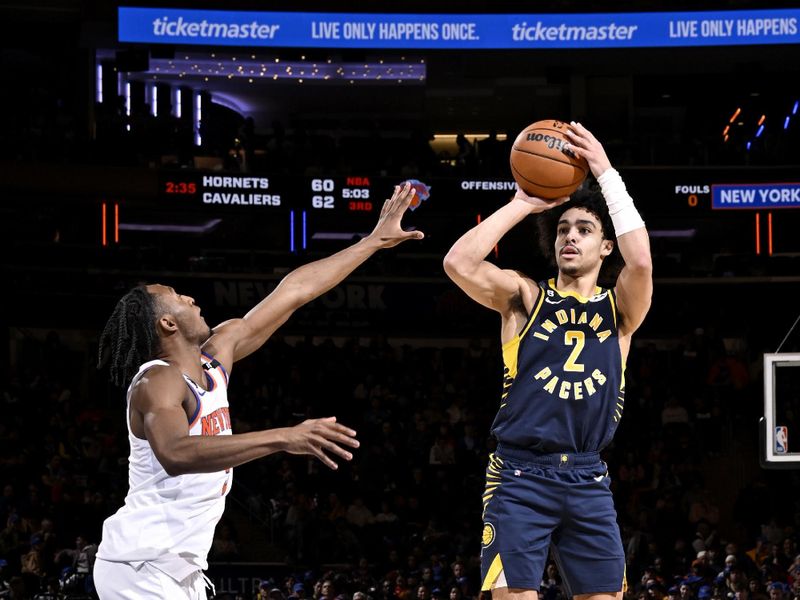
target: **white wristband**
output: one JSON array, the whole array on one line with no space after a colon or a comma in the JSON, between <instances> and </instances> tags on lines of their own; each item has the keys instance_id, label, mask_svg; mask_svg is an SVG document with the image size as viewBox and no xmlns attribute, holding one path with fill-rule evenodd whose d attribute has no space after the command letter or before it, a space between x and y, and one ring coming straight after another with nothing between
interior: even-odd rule
<instances>
[{"instance_id":1,"label":"white wristband","mask_svg":"<svg viewBox=\"0 0 800 600\"><path fill-rule=\"evenodd\" d=\"M646 226L633 202L619 173L614 168L609 168L600 175L597 179L608 208L615 231L617 237L636 229Z\"/></svg>"}]
</instances>

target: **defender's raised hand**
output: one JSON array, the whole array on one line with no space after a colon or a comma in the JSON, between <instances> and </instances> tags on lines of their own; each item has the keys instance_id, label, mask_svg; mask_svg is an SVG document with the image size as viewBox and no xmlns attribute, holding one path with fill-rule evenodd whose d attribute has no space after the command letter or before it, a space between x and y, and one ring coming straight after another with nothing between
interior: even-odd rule
<instances>
[{"instance_id":1,"label":"defender's raised hand","mask_svg":"<svg viewBox=\"0 0 800 600\"><path fill-rule=\"evenodd\" d=\"M327 466L334 470L338 469L338 465L330 456L335 455L348 461L352 459L352 454L340 445L345 445L356 449L360 444L356 438L356 432L349 428L336 422L336 417L329 417L320 419L309 419L296 426L284 430L284 444L282 449L291 454L315 456Z\"/></svg>"},{"instance_id":2,"label":"defender's raised hand","mask_svg":"<svg viewBox=\"0 0 800 600\"><path fill-rule=\"evenodd\" d=\"M381 248L389 248L410 239L420 240L424 238L423 232L417 230L411 231L404 231L401 224L402 218L415 196L416 192L409 182L400 186L396 186L392 197L384 202L377 224L370 236L377 240Z\"/></svg>"}]
</instances>

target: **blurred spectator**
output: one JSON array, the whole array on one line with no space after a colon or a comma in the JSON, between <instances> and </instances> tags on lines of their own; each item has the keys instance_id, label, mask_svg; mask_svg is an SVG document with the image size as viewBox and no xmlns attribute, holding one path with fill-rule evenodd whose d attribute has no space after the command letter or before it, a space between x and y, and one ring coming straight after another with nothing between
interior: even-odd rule
<instances>
[{"instance_id":1,"label":"blurred spectator","mask_svg":"<svg viewBox=\"0 0 800 600\"><path fill-rule=\"evenodd\" d=\"M794 558L793 562L788 569L789 581L793 583L800 582L800 554L797 554Z\"/></svg>"},{"instance_id":2,"label":"blurred spectator","mask_svg":"<svg viewBox=\"0 0 800 600\"><path fill-rule=\"evenodd\" d=\"M463 133L458 133L456 138L457 152L455 159L457 167L462 170L470 168L474 165L475 157L475 149L473 145L466 137Z\"/></svg>"},{"instance_id":3,"label":"blurred spectator","mask_svg":"<svg viewBox=\"0 0 800 600\"><path fill-rule=\"evenodd\" d=\"M62 577L62 589L71 592L92 593L94 589L93 580L93 569L98 546L82 535L77 535L74 548L62 549L55 554L55 561L57 565L68 565L61 569Z\"/></svg>"},{"instance_id":4,"label":"blurred spectator","mask_svg":"<svg viewBox=\"0 0 800 600\"><path fill-rule=\"evenodd\" d=\"M661 414L661 422L663 426L674 424L688 424L689 420L689 416L686 408L680 405L678 398L673 396L669 398Z\"/></svg>"},{"instance_id":5,"label":"blurred spectator","mask_svg":"<svg viewBox=\"0 0 800 600\"><path fill-rule=\"evenodd\" d=\"M42 553L43 539L38 535L33 535L30 539L30 550L21 557L21 572L24 574L29 574L37 577L41 577L45 574L43 564L44 559Z\"/></svg>"},{"instance_id":6,"label":"blurred spectator","mask_svg":"<svg viewBox=\"0 0 800 600\"><path fill-rule=\"evenodd\" d=\"M549 561L546 567L544 575L540 587L540 597L544 600L562 600L564 596L561 584L561 579L556 566L554 562Z\"/></svg>"},{"instance_id":7,"label":"blurred spectator","mask_svg":"<svg viewBox=\"0 0 800 600\"><path fill-rule=\"evenodd\" d=\"M770 600L785 600L786 593L786 589L785 585L781 582L774 582L769 585L769 596Z\"/></svg>"},{"instance_id":8,"label":"blurred spectator","mask_svg":"<svg viewBox=\"0 0 800 600\"><path fill-rule=\"evenodd\" d=\"M437 435L429 453L429 464L434 465L450 465L455 464L455 453L453 447L443 435Z\"/></svg>"},{"instance_id":9,"label":"blurred spectator","mask_svg":"<svg viewBox=\"0 0 800 600\"><path fill-rule=\"evenodd\" d=\"M348 523L361 529L374 522L374 517L372 513L365 505L362 497L356 496L348 507L346 513L345 517Z\"/></svg>"},{"instance_id":10,"label":"blurred spectator","mask_svg":"<svg viewBox=\"0 0 800 600\"><path fill-rule=\"evenodd\" d=\"M259 584L258 590L253 600L267 600L270 596L271 582L267 581L264 581Z\"/></svg>"},{"instance_id":11,"label":"blurred spectator","mask_svg":"<svg viewBox=\"0 0 800 600\"><path fill-rule=\"evenodd\" d=\"M0 559L0 598L9 598L11 589L9 583L6 579L6 571L8 564L5 559Z\"/></svg>"},{"instance_id":12,"label":"blurred spectator","mask_svg":"<svg viewBox=\"0 0 800 600\"><path fill-rule=\"evenodd\" d=\"M768 600L768 595L764 592L764 587L759 578L755 577L751 577L748 582L748 587L750 600Z\"/></svg>"},{"instance_id":13,"label":"blurred spectator","mask_svg":"<svg viewBox=\"0 0 800 600\"><path fill-rule=\"evenodd\" d=\"M218 525L214 536L209 556L211 560L227 561L236 560L239 556L239 551L235 532L229 521L223 519Z\"/></svg>"}]
</instances>

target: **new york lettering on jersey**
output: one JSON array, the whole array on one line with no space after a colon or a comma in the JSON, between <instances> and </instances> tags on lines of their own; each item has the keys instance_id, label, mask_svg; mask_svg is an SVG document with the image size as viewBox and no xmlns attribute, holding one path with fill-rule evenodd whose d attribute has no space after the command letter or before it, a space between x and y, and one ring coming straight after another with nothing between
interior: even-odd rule
<instances>
[{"instance_id":1,"label":"new york lettering on jersey","mask_svg":"<svg viewBox=\"0 0 800 600\"><path fill-rule=\"evenodd\" d=\"M590 298L558 290L554 281L539 282L540 292L534 309L520 334L502 347L505 367L501 404L492 430L501 443L544 452L588 452L600 450L609 442L621 417L624 404L624 388L622 362L618 336L614 291L597 287Z\"/></svg>"}]
</instances>

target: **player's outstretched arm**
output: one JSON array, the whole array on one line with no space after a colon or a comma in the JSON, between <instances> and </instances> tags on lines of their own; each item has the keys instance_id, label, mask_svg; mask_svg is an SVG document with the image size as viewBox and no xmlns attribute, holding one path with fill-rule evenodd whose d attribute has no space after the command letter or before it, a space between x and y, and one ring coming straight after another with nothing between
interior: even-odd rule
<instances>
[{"instance_id":1,"label":"player's outstretched arm","mask_svg":"<svg viewBox=\"0 0 800 600\"><path fill-rule=\"evenodd\" d=\"M567 197L551 202L528 196L519 190L512 200L479 224L471 229L454 243L444 260L444 269L448 276L468 295L477 302L502 314L506 314L513 310L513 300L522 294L529 293L534 296L530 300L535 300L536 289L526 284L526 280L516 272L502 269L485 260L486 257L503 236L528 215L541 212L567 201Z\"/></svg>"},{"instance_id":2,"label":"player's outstretched arm","mask_svg":"<svg viewBox=\"0 0 800 600\"><path fill-rule=\"evenodd\" d=\"M213 355L226 367L255 351L262 346L274 331L288 319L295 310L333 288L379 249L392 247L411 239L421 240L425 235L420 231L404 231L401 225L402 218L414 197L416 191L408 184L395 187L393 196L385 202L374 230L366 237L347 248L331 256L302 266L289 273L270 294L242 318L228 321L215 328L213 334L204 347L204 351Z\"/></svg>"},{"instance_id":3,"label":"player's outstretched arm","mask_svg":"<svg viewBox=\"0 0 800 600\"><path fill-rule=\"evenodd\" d=\"M599 183L613 222L617 239L617 243L625 264L617 280L616 291L619 312L621 316L620 335L629 336L641 325L650 307L653 289L652 274L652 261L648 234L644 223L635 207L618 172L613 169L601 143L584 127L579 123L572 122L567 132L570 140L571 148L577 155L585 158Z\"/></svg>"},{"instance_id":4,"label":"player's outstretched arm","mask_svg":"<svg viewBox=\"0 0 800 600\"><path fill-rule=\"evenodd\" d=\"M218 472L276 452L312 455L334 470L338 468L335 459L351 460L352 455L345 447L357 448L359 444L355 437L355 431L336 422L335 417L308 420L294 427L272 429L241 434L210 436L192 436L188 434L187 417L182 405L187 389L185 381L175 367L153 367L135 385L131 395L132 408L141 416L144 435L160 463L170 476L192 473Z\"/></svg>"}]
</instances>

